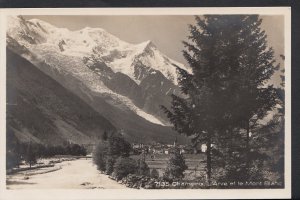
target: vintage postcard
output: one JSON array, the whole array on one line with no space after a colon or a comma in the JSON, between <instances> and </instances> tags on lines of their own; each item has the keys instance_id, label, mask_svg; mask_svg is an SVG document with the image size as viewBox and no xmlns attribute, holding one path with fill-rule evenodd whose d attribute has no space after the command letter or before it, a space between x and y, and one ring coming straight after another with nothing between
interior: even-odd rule
<instances>
[{"instance_id":1,"label":"vintage postcard","mask_svg":"<svg viewBox=\"0 0 300 200\"><path fill-rule=\"evenodd\" d=\"M1 9L1 155L1 199L112 199L215 198L288 198L291 194L291 31L290 7L267 8L163 8L109 9L105 8L89 9Z\"/></svg>"}]
</instances>

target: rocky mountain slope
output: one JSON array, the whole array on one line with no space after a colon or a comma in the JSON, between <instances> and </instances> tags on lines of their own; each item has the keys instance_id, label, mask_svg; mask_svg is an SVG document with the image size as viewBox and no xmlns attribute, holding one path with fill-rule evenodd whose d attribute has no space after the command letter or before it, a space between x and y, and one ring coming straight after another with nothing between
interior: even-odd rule
<instances>
[{"instance_id":1,"label":"rocky mountain slope","mask_svg":"<svg viewBox=\"0 0 300 200\"><path fill-rule=\"evenodd\" d=\"M51 78L43 73L29 62L23 58L7 49L7 130L15 135L21 142L34 142L48 144L60 144L65 141L81 144L86 144L93 143L94 140L100 138L104 131L114 131L116 129L110 122L72 93L67 90Z\"/></svg>"}]
</instances>

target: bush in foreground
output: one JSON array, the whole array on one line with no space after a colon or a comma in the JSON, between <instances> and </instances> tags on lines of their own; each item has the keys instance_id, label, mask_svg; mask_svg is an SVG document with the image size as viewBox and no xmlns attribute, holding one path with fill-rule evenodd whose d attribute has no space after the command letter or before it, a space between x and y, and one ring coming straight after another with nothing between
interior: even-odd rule
<instances>
[{"instance_id":1,"label":"bush in foreground","mask_svg":"<svg viewBox=\"0 0 300 200\"><path fill-rule=\"evenodd\" d=\"M151 177L154 178L159 178L159 172L155 169L153 169L150 174Z\"/></svg>"},{"instance_id":2,"label":"bush in foreground","mask_svg":"<svg viewBox=\"0 0 300 200\"><path fill-rule=\"evenodd\" d=\"M106 174L111 175L114 171L114 165L118 157L128 157L131 150L131 146L129 142L127 142L122 136L113 134L111 135L110 135L102 141L97 144L93 152L93 161L95 165L96 163L98 170L104 172L104 170Z\"/></svg>"},{"instance_id":3,"label":"bush in foreground","mask_svg":"<svg viewBox=\"0 0 300 200\"><path fill-rule=\"evenodd\" d=\"M105 173L111 175L113 173L114 169L114 165L116 161L114 157L107 157L105 163L106 161L105 165L105 169L106 167Z\"/></svg>"},{"instance_id":4,"label":"bush in foreground","mask_svg":"<svg viewBox=\"0 0 300 200\"><path fill-rule=\"evenodd\" d=\"M180 153L178 149L175 149L174 153L171 157L169 161L166 170L165 168L164 176L163 174L164 179L168 180L172 180L181 179L184 177L184 171L188 168L183 157Z\"/></svg>"},{"instance_id":5,"label":"bush in foreground","mask_svg":"<svg viewBox=\"0 0 300 200\"><path fill-rule=\"evenodd\" d=\"M97 169L101 171L105 171L106 169L106 155L105 151L106 147L106 143L102 142L99 142L96 146L93 152L93 162L97 167Z\"/></svg>"},{"instance_id":6,"label":"bush in foreground","mask_svg":"<svg viewBox=\"0 0 300 200\"><path fill-rule=\"evenodd\" d=\"M129 174L133 174L137 173L137 169L138 167L135 160L131 158L125 157L119 157L116 161L115 165L114 166L114 173L116 177L114 177L118 180L119 180L125 177Z\"/></svg>"},{"instance_id":7,"label":"bush in foreground","mask_svg":"<svg viewBox=\"0 0 300 200\"><path fill-rule=\"evenodd\" d=\"M144 160L140 159L136 162L138 162L138 170L137 174L141 175L150 176L150 170L147 164Z\"/></svg>"},{"instance_id":8,"label":"bush in foreground","mask_svg":"<svg viewBox=\"0 0 300 200\"><path fill-rule=\"evenodd\" d=\"M148 177L148 176L132 174L130 174L128 175L122 179L121 183L127 186L125 187L140 189L140 188L151 189L155 189L157 188L157 184L155 182L158 180Z\"/></svg>"}]
</instances>

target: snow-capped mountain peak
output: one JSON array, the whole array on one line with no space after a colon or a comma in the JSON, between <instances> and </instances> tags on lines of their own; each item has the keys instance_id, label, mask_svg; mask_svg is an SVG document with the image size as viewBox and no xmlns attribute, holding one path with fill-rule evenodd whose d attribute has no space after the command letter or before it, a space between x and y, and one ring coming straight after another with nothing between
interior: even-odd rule
<instances>
[{"instance_id":1,"label":"snow-capped mountain peak","mask_svg":"<svg viewBox=\"0 0 300 200\"><path fill-rule=\"evenodd\" d=\"M146 75L141 76L137 71L135 66L137 62L145 68L144 72L153 73L154 70L160 72L177 86L177 77L176 66L184 69L191 73L190 69L185 67L184 65L173 60L158 50L155 44L150 40L137 44L130 44L109 33L105 30L101 28L96 28L86 27L80 30L71 31L66 28L58 28L48 23L38 19L34 19L26 20L22 17L18 16L19 17L10 17L8 25L8 34L14 38L18 38L19 42L26 46L41 43L46 43L66 55L83 57L92 54L98 54L108 65L115 72L120 72L126 74L139 84Z\"/></svg>"},{"instance_id":2,"label":"snow-capped mountain peak","mask_svg":"<svg viewBox=\"0 0 300 200\"><path fill-rule=\"evenodd\" d=\"M123 110L128 110L145 119L149 122L162 125L168 124L166 117L160 108L160 105L170 106L170 99L169 94L179 94L180 89L177 85L177 76L176 66L183 68L190 72L184 65L173 60L161 52L155 44L150 40L136 44L125 42L101 28L96 28L86 27L82 29L73 31L66 28L59 28L41 20L37 19L33 19L27 20L22 17L13 16L8 19L7 34L7 42L9 47L34 64L44 72L75 93L79 93L81 88L87 87L89 91L82 89L84 96L87 95L89 101L94 102L94 97L98 99L99 96L109 103Z\"/></svg>"},{"instance_id":3,"label":"snow-capped mountain peak","mask_svg":"<svg viewBox=\"0 0 300 200\"><path fill-rule=\"evenodd\" d=\"M153 136L154 139L168 137L173 138L174 134L168 126L170 125L165 114L161 109L161 104L167 107L171 107L171 99L170 94L180 95L180 89L177 85L177 75L175 65L184 68L188 71L183 65L171 59L160 51L157 45L149 40L137 44L133 44L123 41L112 34L101 28L96 28L86 27L82 29L73 31L66 28L60 28L38 19L33 19L27 20L20 16L13 16L8 19L7 28L7 46L9 50L29 61L32 65L48 76L89 105L94 110L104 116L108 120L118 129L124 130L127 135L136 138L143 134Z\"/></svg>"}]
</instances>

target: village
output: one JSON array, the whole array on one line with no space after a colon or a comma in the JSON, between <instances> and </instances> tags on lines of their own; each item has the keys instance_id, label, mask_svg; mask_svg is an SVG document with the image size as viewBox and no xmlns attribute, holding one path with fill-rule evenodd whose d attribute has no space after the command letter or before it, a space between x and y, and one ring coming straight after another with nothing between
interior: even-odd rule
<instances>
[{"instance_id":1,"label":"village","mask_svg":"<svg viewBox=\"0 0 300 200\"><path fill-rule=\"evenodd\" d=\"M205 153L207 148L206 144L199 144L195 146L191 145L189 145L177 144L176 139L173 144L168 144L156 143L150 144L136 143L132 143L132 147L134 155L135 154L146 154L155 156L157 154L164 154L166 155L174 153L175 148L176 146L179 150L180 154L194 154Z\"/></svg>"}]
</instances>

